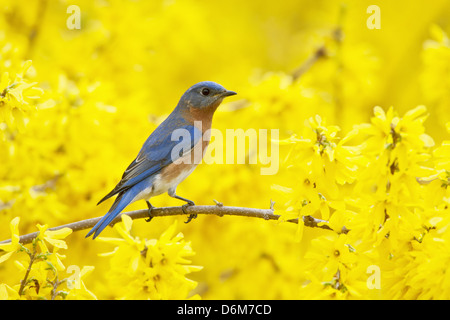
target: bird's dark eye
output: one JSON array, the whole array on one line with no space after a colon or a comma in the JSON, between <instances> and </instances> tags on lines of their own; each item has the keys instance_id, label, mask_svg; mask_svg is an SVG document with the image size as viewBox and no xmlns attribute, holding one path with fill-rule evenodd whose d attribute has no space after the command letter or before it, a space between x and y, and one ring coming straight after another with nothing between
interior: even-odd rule
<instances>
[{"instance_id":1,"label":"bird's dark eye","mask_svg":"<svg viewBox=\"0 0 450 320\"><path fill-rule=\"evenodd\" d=\"M208 96L210 94L210 90L208 88L204 88L201 90L201 94L204 96Z\"/></svg>"}]
</instances>

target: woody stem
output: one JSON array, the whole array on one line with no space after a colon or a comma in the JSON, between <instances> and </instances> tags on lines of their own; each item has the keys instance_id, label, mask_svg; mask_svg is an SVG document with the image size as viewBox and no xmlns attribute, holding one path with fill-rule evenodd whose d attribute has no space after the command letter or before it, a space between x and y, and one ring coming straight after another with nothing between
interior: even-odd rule
<instances>
[{"instance_id":1,"label":"woody stem","mask_svg":"<svg viewBox=\"0 0 450 320\"><path fill-rule=\"evenodd\" d=\"M281 216L274 214L274 209L261 209L241 207L236 207L215 205L193 206L185 208L188 214L211 214L219 216L229 215L232 216L241 216L257 218L261 218L267 220L278 220ZM53 231L68 227L74 232L92 228L102 217L96 217L98 218L87 219L47 229ZM160 207L152 209L152 217L172 216L179 215L184 215L183 208L178 206L176 207ZM303 216L304 226L333 230L327 225L328 221L315 218L311 216ZM134 219L148 218L148 209L143 210L137 210L123 213ZM20 243L25 244L31 243L33 239L37 236L38 232L32 233L20 236ZM121 216L119 215L111 222L111 226L121 221ZM298 223L298 219L285 220L291 223ZM0 241L0 244L10 242L11 240ZM343 228L342 232L348 232L348 230Z\"/></svg>"}]
</instances>

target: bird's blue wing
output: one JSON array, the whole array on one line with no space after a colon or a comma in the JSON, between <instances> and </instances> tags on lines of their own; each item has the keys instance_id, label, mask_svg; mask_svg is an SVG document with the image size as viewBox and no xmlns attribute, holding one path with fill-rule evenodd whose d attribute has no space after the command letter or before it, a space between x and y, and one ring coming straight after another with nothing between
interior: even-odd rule
<instances>
[{"instance_id":1,"label":"bird's blue wing","mask_svg":"<svg viewBox=\"0 0 450 320\"><path fill-rule=\"evenodd\" d=\"M183 154L177 152L173 153L174 148L185 151L190 150L198 143L202 136L201 130L192 125L188 124L171 129L173 125L166 125L163 123L151 135L144 144L135 160L129 166L125 171L121 180L112 191L105 196L98 204L115 195L125 191L145 179L157 173L163 168L178 159ZM176 133L183 133L182 135Z\"/></svg>"},{"instance_id":2,"label":"bird's blue wing","mask_svg":"<svg viewBox=\"0 0 450 320\"><path fill-rule=\"evenodd\" d=\"M185 153L193 148L201 140L202 132L192 125L184 125L171 131L166 129L162 130L159 126L147 140L144 144L136 159L132 162L123 175L121 180L114 189L99 202L99 203L107 199L116 194L119 194L114 203L108 212L89 232L85 237L88 237L93 234L93 238L97 237L126 206L132 202L136 195L148 186L145 180L158 172L164 167L180 158ZM176 149L178 152L171 152ZM174 131L178 129L182 131Z\"/></svg>"}]
</instances>

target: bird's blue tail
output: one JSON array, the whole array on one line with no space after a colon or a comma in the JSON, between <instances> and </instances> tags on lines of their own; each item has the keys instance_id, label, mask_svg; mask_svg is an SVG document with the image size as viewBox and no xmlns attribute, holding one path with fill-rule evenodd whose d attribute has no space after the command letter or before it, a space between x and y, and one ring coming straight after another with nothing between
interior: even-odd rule
<instances>
[{"instance_id":1,"label":"bird's blue tail","mask_svg":"<svg viewBox=\"0 0 450 320\"><path fill-rule=\"evenodd\" d=\"M92 228L86 236L86 238L93 234L93 240L113 221L115 217L119 215L122 210L128 205L129 205L136 195L136 191L135 193L133 188L128 190L124 193L119 195L116 199L113 205L110 209L108 213Z\"/></svg>"}]
</instances>

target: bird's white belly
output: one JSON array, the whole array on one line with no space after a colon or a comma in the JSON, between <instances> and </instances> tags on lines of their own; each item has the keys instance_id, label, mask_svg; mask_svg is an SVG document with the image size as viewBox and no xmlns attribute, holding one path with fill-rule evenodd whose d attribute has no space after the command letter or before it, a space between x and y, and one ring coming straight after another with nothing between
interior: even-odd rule
<instances>
[{"instance_id":1,"label":"bird's white belly","mask_svg":"<svg viewBox=\"0 0 450 320\"><path fill-rule=\"evenodd\" d=\"M195 168L197 166L193 163L190 167L183 170L175 177L169 181L168 179L164 179L161 174L158 174L155 178L154 183L153 181L154 188L151 196L154 196L167 192L170 188L175 187L188 177L192 172Z\"/></svg>"},{"instance_id":2,"label":"bird's white belly","mask_svg":"<svg viewBox=\"0 0 450 320\"><path fill-rule=\"evenodd\" d=\"M169 180L168 179L164 179L162 174L160 173L155 176L149 184L149 186L136 195L132 202L144 199L147 200L155 196L162 194L166 192L171 188L175 187L189 176L195 168L197 166L193 163L190 167L183 170L175 177Z\"/></svg>"}]
</instances>

